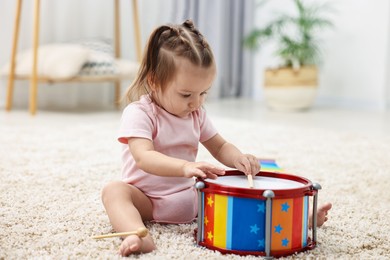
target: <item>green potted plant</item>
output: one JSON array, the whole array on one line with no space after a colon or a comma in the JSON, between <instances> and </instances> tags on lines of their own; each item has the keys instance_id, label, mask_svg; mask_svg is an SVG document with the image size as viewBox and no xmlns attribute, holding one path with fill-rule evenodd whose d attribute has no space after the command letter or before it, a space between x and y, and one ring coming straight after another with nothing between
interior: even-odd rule
<instances>
[{"instance_id":1,"label":"green potted plant","mask_svg":"<svg viewBox=\"0 0 390 260\"><path fill-rule=\"evenodd\" d=\"M296 15L292 15L284 13L272 20L262 28L255 28L244 38L244 46L255 51L265 43L271 41L276 43L276 57L283 62L275 69L266 69L264 77L264 92L267 105L271 108L279 110L298 110L310 108L315 98L318 84L318 66L320 59L320 44L319 40L316 36L318 32L332 26L332 22L323 16L323 12L330 9L326 5L318 6L304 4L303 0L292 0L296 11Z\"/></svg>"}]
</instances>

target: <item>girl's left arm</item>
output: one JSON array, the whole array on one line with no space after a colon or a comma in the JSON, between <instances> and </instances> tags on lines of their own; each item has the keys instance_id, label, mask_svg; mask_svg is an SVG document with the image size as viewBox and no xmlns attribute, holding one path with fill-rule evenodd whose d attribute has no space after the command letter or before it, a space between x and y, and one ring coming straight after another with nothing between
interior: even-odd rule
<instances>
[{"instance_id":1,"label":"girl's left arm","mask_svg":"<svg viewBox=\"0 0 390 260\"><path fill-rule=\"evenodd\" d=\"M206 148L213 156L215 158L220 162L228 167L235 168L243 172L247 175L251 174L252 175L256 175L260 170L260 165L258 159L254 156L250 154L243 154L237 147L232 144L228 142L220 135L216 134L215 136L206 141L202 143Z\"/></svg>"}]
</instances>

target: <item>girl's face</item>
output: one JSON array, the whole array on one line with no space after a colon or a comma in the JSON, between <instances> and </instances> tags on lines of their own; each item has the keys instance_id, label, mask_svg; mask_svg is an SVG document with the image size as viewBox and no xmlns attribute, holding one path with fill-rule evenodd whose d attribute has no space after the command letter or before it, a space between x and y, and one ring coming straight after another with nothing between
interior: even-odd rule
<instances>
[{"instance_id":1,"label":"girl's face","mask_svg":"<svg viewBox=\"0 0 390 260\"><path fill-rule=\"evenodd\" d=\"M202 68L192 64L185 59L179 58L177 61L177 74L171 82L170 81L163 92L160 87L153 91L154 97L157 103L168 112L178 117L184 118L194 111L200 108L204 102L207 94L215 77L216 71L215 65L208 68Z\"/></svg>"}]
</instances>

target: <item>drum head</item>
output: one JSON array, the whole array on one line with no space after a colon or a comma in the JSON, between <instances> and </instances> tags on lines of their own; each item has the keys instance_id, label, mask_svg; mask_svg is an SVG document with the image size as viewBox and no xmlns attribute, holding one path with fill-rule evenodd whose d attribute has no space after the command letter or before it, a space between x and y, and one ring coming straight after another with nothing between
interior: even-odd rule
<instances>
[{"instance_id":1,"label":"drum head","mask_svg":"<svg viewBox=\"0 0 390 260\"><path fill-rule=\"evenodd\" d=\"M259 172L259 175L253 177L254 184L254 188L249 188L249 184L247 176L243 173L236 170L226 171L225 175L221 176L214 180L212 179L203 179L205 180L198 179L198 181L203 181L206 187L201 190L204 192L209 192L234 196L253 198L263 198L263 192L267 190L272 190L274 193L276 198L297 197L309 195L312 191L312 183L307 179L297 176L283 173Z\"/></svg>"},{"instance_id":2,"label":"drum head","mask_svg":"<svg viewBox=\"0 0 390 260\"><path fill-rule=\"evenodd\" d=\"M255 189L259 189L264 190L268 189L273 190L279 190L299 188L304 186L304 184L296 181L285 179L260 176L255 176L253 179ZM247 176L243 175L239 176L223 176L218 178L214 180L208 178L206 182L218 184L223 186L239 188L248 188L248 181Z\"/></svg>"}]
</instances>

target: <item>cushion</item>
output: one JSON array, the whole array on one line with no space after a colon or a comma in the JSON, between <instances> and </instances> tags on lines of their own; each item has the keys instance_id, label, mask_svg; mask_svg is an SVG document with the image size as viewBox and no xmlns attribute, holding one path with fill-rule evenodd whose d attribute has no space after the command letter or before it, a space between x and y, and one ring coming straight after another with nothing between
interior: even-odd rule
<instances>
[{"instance_id":1,"label":"cushion","mask_svg":"<svg viewBox=\"0 0 390 260\"><path fill-rule=\"evenodd\" d=\"M69 43L41 45L38 49L38 76L42 77L46 77L54 79L65 79L77 76L94 76L117 75L124 79L133 79L138 71L139 65L137 62L133 62L126 60L114 58L112 45L110 40L106 39L90 39ZM16 75L21 76L30 76L32 69L32 50L28 50L17 55L16 64ZM9 63L2 68L1 73L5 75L9 74Z\"/></svg>"},{"instance_id":2,"label":"cushion","mask_svg":"<svg viewBox=\"0 0 390 260\"><path fill-rule=\"evenodd\" d=\"M81 45L89 50L89 55L87 61L83 65L78 75L84 76L103 75L108 75L117 74L117 69L115 63L114 55L114 51L112 45L112 41L109 39L96 39L93 38L89 39L85 39L77 41L76 43Z\"/></svg>"},{"instance_id":3,"label":"cushion","mask_svg":"<svg viewBox=\"0 0 390 260\"><path fill-rule=\"evenodd\" d=\"M79 73L80 76L93 76L116 75L121 77L119 78L126 78L133 79L136 75L139 65L137 62L133 62L121 59L114 59L114 51L112 43L112 40L104 38L93 38L77 41L76 43L90 50L89 56L86 62L83 66Z\"/></svg>"},{"instance_id":4,"label":"cushion","mask_svg":"<svg viewBox=\"0 0 390 260\"><path fill-rule=\"evenodd\" d=\"M87 60L83 65L81 69L78 74L83 76L88 75L96 75L117 74L117 68L115 64L115 60L112 55L102 52L91 50L90 49L89 54Z\"/></svg>"},{"instance_id":5,"label":"cushion","mask_svg":"<svg viewBox=\"0 0 390 260\"><path fill-rule=\"evenodd\" d=\"M89 50L81 45L75 44L48 44L39 46L38 51L38 76L60 79L65 79L73 77L77 75L89 56ZM19 53L16 58L16 75L21 76L27 76L31 75L32 69L32 62L33 54L32 49ZM2 68L2 74L9 74L9 63Z\"/></svg>"}]
</instances>

